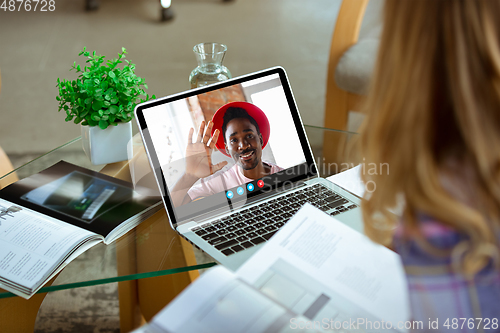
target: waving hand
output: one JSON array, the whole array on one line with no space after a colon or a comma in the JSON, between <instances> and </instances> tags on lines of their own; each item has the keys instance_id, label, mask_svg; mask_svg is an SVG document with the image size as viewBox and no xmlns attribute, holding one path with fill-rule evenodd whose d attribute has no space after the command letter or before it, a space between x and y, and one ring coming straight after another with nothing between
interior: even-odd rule
<instances>
[{"instance_id":1,"label":"waving hand","mask_svg":"<svg viewBox=\"0 0 500 333\"><path fill-rule=\"evenodd\" d=\"M213 124L210 120L205 130L205 121L201 122L196 140L193 144L193 137L194 129L191 128L188 135L188 144L186 150L186 174L198 178L204 178L218 171L228 164L228 162L224 161L214 165L212 163L211 156L220 133L217 128L210 140L210 134L212 130ZM208 144L209 140L210 144Z\"/></svg>"}]
</instances>

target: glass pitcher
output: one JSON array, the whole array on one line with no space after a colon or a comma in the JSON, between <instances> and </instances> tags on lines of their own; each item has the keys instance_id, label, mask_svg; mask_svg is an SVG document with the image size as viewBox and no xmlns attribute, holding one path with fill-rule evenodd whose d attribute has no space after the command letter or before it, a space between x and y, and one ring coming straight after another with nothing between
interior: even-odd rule
<instances>
[{"instance_id":1,"label":"glass pitcher","mask_svg":"<svg viewBox=\"0 0 500 333\"><path fill-rule=\"evenodd\" d=\"M191 88L194 88L208 85L214 83L227 80L232 78L230 71L224 66L222 64L227 49L226 45L218 43L201 43L194 46L193 51L197 59L198 65L191 73L189 77Z\"/></svg>"}]
</instances>

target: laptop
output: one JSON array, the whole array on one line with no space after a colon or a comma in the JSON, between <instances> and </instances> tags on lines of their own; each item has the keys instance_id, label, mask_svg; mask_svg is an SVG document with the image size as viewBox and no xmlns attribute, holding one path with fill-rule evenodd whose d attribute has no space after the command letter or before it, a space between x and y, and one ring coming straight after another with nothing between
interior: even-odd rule
<instances>
[{"instance_id":1,"label":"laptop","mask_svg":"<svg viewBox=\"0 0 500 333\"><path fill-rule=\"evenodd\" d=\"M359 198L319 176L318 171L285 70L279 66L140 104L135 107L135 115L147 154L168 215L171 227L184 238L211 256L226 267L235 270L277 232L306 201L362 233L363 229Z\"/></svg>"}]
</instances>

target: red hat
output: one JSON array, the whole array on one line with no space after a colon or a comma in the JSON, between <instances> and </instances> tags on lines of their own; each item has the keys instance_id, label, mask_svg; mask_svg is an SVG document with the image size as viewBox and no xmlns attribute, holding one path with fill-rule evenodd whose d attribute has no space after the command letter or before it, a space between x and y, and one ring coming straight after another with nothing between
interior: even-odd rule
<instances>
[{"instance_id":1,"label":"red hat","mask_svg":"<svg viewBox=\"0 0 500 333\"><path fill-rule=\"evenodd\" d=\"M255 105L247 102L231 102L224 105L217 110L212 119L213 125L211 133L213 135L216 129L219 129L220 133L218 140L216 144L217 149L225 155L230 157L225 148L224 133L222 133L223 118L228 108L231 107L242 108L255 120L259 127L260 132L263 138L263 142L262 149L266 146L268 142L270 134L270 125L268 119L263 111Z\"/></svg>"}]
</instances>

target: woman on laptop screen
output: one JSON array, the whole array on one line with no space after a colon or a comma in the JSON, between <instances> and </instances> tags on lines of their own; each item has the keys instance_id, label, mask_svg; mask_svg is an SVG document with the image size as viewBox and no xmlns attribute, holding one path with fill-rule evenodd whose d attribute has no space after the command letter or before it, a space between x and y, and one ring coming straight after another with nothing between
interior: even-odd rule
<instances>
[{"instance_id":1,"label":"woman on laptop screen","mask_svg":"<svg viewBox=\"0 0 500 333\"><path fill-rule=\"evenodd\" d=\"M193 143L194 128L189 129L188 144L186 148L186 170L172 190L172 196L175 206L179 206L200 198L224 191L237 186L251 182L282 170L278 165L262 160L262 150L267 145L270 134L270 125L265 113L255 105L245 102L232 102L226 104L217 110L212 119L207 125L202 121L196 139ZM223 161L213 165L211 157L214 148L234 160L234 165L226 170L221 171L229 162ZM194 184L200 180L199 184Z\"/></svg>"},{"instance_id":2,"label":"woman on laptop screen","mask_svg":"<svg viewBox=\"0 0 500 333\"><path fill-rule=\"evenodd\" d=\"M364 182L373 181L377 186L374 192L366 196L363 208L366 233L373 239L393 247L401 254L406 270L414 319L437 324L433 331L457 331L457 319L462 332L475 332L484 329L498 332L500 325L500 168L500 22L500 0L447 1L386 0L384 15L384 29L372 85L365 107L367 115L362 134L363 157L370 163L390 163L390 174L362 174ZM389 210L403 206L402 218L398 220ZM461 324L464 317L467 325Z\"/></svg>"}]
</instances>

